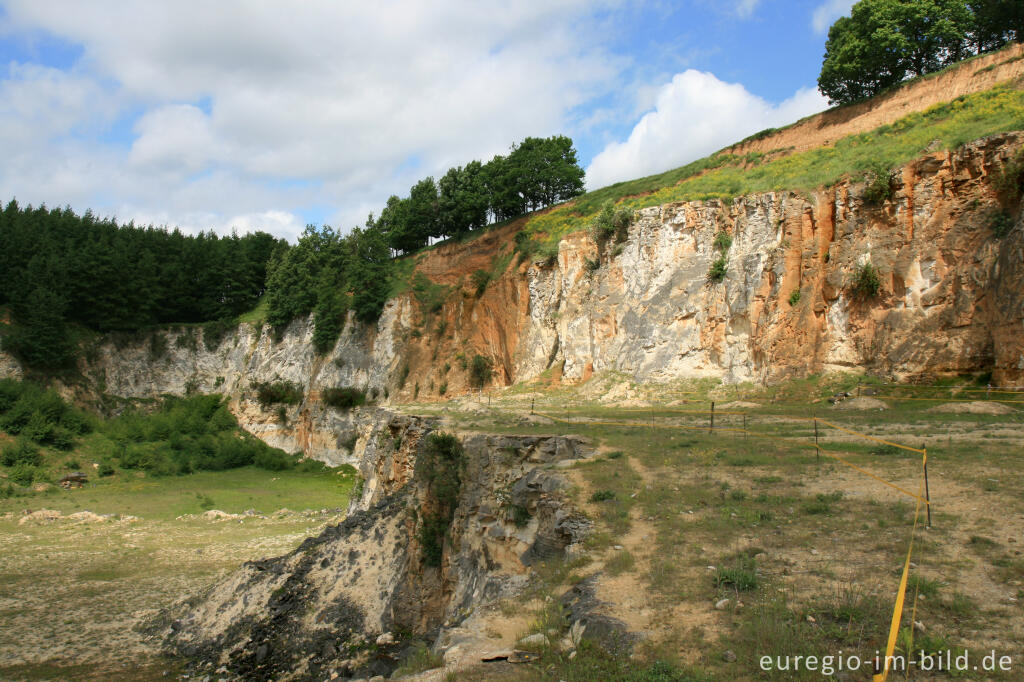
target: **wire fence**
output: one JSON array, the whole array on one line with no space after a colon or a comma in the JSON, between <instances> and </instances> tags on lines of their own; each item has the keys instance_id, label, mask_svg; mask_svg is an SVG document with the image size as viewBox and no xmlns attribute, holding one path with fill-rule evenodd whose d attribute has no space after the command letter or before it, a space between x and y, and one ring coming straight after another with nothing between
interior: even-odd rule
<instances>
[{"instance_id":1,"label":"wire fence","mask_svg":"<svg viewBox=\"0 0 1024 682\"><path fill-rule=\"evenodd\" d=\"M931 527L931 501L928 480L928 454L925 445L919 448L865 433L817 416L787 418L811 424L813 432L802 436L760 431L753 427L748 411L715 409L715 403L711 402L707 410L654 407L615 408L614 412L628 417L616 419L591 417L573 413L573 406L567 402L563 403L564 415L546 405L538 409L534 400L531 404L531 413L568 426L575 424L597 425L644 429L702 431L712 434L729 433L748 438L780 441L796 447L815 449L818 458L826 457L914 500L915 508L910 537L897 590L887 639L885 657L877 661L874 681L881 682L887 680L906 605L907 591L915 543L923 508L927 526ZM916 492L850 460L847 453L822 446L822 435L827 428L856 438L920 455L920 467ZM909 635L911 648L913 640L913 626L917 604L917 582L912 596ZM681 423L680 418L707 420L701 424ZM722 418L738 418L741 424L723 424Z\"/></svg>"}]
</instances>

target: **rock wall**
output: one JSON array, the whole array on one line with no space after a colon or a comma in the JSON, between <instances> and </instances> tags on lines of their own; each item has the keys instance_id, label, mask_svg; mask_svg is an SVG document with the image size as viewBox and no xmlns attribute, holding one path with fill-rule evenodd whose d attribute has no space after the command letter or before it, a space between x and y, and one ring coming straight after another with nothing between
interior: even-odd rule
<instances>
[{"instance_id":1,"label":"rock wall","mask_svg":"<svg viewBox=\"0 0 1024 682\"><path fill-rule=\"evenodd\" d=\"M297 320L277 339L271 330L244 325L208 345L200 329L171 329L160 343L143 338L133 342L106 340L85 354L82 369L90 393L141 399L193 391L226 393L243 426L276 446L331 462L354 461L352 437L365 417L328 410L319 399L322 389L347 385L366 389L382 404L444 399L470 391L468 361L477 353L493 360L497 387L545 376L569 382L584 381L596 372L615 370L647 383L699 376L766 383L828 371L866 372L902 380L965 372L992 372L996 385L1024 385L1024 217L1019 206L996 194L993 179L1020 148L1024 132L989 137L951 152L929 153L901 168L892 181L893 196L877 207L864 201L864 183L846 182L806 195L789 192L743 196L733 200L673 203L639 210L624 242L599 249L585 230L563 239L554 264L518 263L512 258L513 238L523 221L492 230L471 241L441 245L418 257L416 270L448 290L440 311L423 310L411 292L389 301L377 326L369 329L349 319L334 350L322 358L312 351L312 320ZM251 387L256 382L291 380L304 388L303 402L283 410L261 408ZM877 268L881 285L877 297L858 296L850 282L865 261ZM724 280L711 283L706 275L719 253L714 240L722 231L731 237ZM1000 238L991 229L998 214L1009 214L1012 230ZM480 294L471 275L481 269L498 273ZM18 365L0 354L0 373L17 376Z\"/></svg>"},{"instance_id":2,"label":"rock wall","mask_svg":"<svg viewBox=\"0 0 1024 682\"><path fill-rule=\"evenodd\" d=\"M933 153L905 166L894 180L892 198L879 207L864 202L862 185L843 183L810 196L774 192L727 201L687 202L642 209L623 244L601 258L588 234L576 233L562 242L557 266L528 269L529 319L513 374L527 379L560 362L564 379L579 381L605 369L624 372L641 381L662 381L683 377L719 377L725 380L770 382L825 371L864 371L905 379L949 373L991 371L1000 385L1024 382L1024 318L1020 309L1022 213L1016 206L1011 233L1000 239L990 230L996 214L1005 211L990 180L1020 145L1020 133L988 138L954 152ZM877 269L882 284L877 297L859 297L852 284L857 269L867 261ZM731 236L726 277L718 284L706 277L719 252L714 241L721 231Z\"/></svg>"},{"instance_id":3,"label":"rock wall","mask_svg":"<svg viewBox=\"0 0 1024 682\"><path fill-rule=\"evenodd\" d=\"M409 642L395 641L392 632L418 633L440 641L443 627L457 627L476 606L515 593L528 580L528 567L537 560L573 551L589 531L590 523L574 511L560 492L566 483L555 465L591 455L590 448L576 438L469 435L461 438L466 455L461 488L439 568L425 564L419 541L419 526L431 501L423 464L425 443L435 427L428 421L380 412L378 420L364 425L360 434L360 468L366 479L362 497L356 498L347 518L283 557L250 562L202 596L188 600L155 619L148 627L169 651L192 659L199 674L216 672L245 680L326 678L333 672L358 676L386 675ZM517 507L525 511L525 519L512 511Z\"/></svg>"}]
</instances>

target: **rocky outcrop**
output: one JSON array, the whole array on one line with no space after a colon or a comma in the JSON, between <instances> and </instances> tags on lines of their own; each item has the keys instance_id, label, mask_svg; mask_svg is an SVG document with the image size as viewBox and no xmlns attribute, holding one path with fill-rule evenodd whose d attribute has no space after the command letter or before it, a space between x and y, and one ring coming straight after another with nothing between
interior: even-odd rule
<instances>
[{"instance_id":1,"label":"rocky outcrop","mask_svg":"<svg viewBox=\"0 0 1024 682\"><path fill-rule=\"evenodd\" d=\"M521 437L469 435L462 438L465 460L461 487L438 567L426 562L420 541L424 516L431 503L424 466L425 444L435 429L429 421L403 416L381 415L378 422L367 425L361 436L360 469L366 479L361 496L355 497L348 517L283 557L250 562L205 594L181 604L149 624L151 633L162 638L168 651L190 658L198 668L250 680L328 677L327 671L348 675L387 674L395 665L408 641L383 634L412 633L440 641L443 627L455 627L480 605L515 593L529 580L529 567L539 560L575 551L590 529L589 521L573 510L560 491L567 484L554 464L590 456L591 448L571 437Z\"/></svg>"},{"instance_id":2,"label":"rocky outcrop","mask_svg":"<svg viewBox=\"0 0 1024 682\"><path fill-rule=\"evenodd\" d=\"M1024 236L1019 206L1011 218L1014 228L1000 239L989 228L998 213L1005 211L989 180L1020 146L1021 134L991 137L953 152L934 153L906 166L893 181L893 197L877 207L863 200L863 186L846 182L808 196L791 193L769 193L732 200L670 204L640 210L625 242L593 268L599 252L587 233L577 233L562 241L556 266L528 269L529 320L513 374L526 379L560 363L564 379L578 381L605 370L624 372L641 381L663 381L684 377L713 377L731 381L775 381L830 370L867 371L903 379L948 373L992 371L998 384L1024 382L1021 252ZM857 270L867 262L877 269L881 285L877 296L860 296L852 285ZM720 253L714 243L719 232L728 234L732 243L726 254L726 275L720 283L708 280L708 272Z\"/></svg>"}]
</instances>

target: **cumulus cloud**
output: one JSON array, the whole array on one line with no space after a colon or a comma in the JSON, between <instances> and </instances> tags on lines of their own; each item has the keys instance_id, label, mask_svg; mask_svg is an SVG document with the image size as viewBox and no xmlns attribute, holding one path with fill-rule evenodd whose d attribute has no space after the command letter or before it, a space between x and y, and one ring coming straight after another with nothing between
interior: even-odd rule
<instances>
[{"instance_id":1,"label":"cumulus cloud","mask_svg":"<svg viewBox=\"0 0 1024 682\"><path fill-rule=\"evenodd\" d=\"M336 206L330 218L342 229L364 222L367 206L381 206L390 193L404 193L415 180L476 158L488 158L522 137L568 132L580 107L621 85L622 58L604 52L594 3L587 0L540 0L502 4L406 0L361 3L309 0L293 7L270 1L224 0L133 1L5 0L0 19L0 35L44 33L82 49L73 67L65 69L15 64L0 80L0 135L7 157L0 171L0 197L17 196L22 202L70 202L78 211L90 206L102 213L222 230L251 227L264 218L268 228L291 232L308 206Z\"/></svg>"},{"instance_id":2,"label":"cumulus cloud","mask_svg":"<svg viewBox=\"0 0 1024 682\"><path fill-rule=\"evenodd\" d=\"M712 74L691 69L677 75L659 91L654 110L644 115L624 142L612 142L594 158L587 170L587 187L593 189L624 180L643 176L673 168L699 158L762 129L788 124L804 116L827 108L827 100L816 91L805 87L780 104L773 104L751 93L742 84L722 82Z\"/></svg>"},{"instance_id":3,"label":"cumulus cloud","mask_svg":"<svg viewBox=\"0 0 1024 682\"><path fill-rule=\"evenodd\" d=\"M812 26L816 34L826 34L831 25L841 16L848 16L855 0L826 0L825 2L816 7L812 15Z\"/></svg>"}]
</instances>

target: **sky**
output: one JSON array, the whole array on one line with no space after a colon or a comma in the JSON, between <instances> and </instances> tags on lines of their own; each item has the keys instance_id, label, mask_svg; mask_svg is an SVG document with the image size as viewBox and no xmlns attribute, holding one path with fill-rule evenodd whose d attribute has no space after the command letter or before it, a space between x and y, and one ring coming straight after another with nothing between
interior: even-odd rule
<instances>
[{"instance_id":1,"label":"sky","mask_svg":"<svg viewBox=\"0 0 1024 682\"><path fill-rule=\"evenodd\" d=\"M630 2L611 0L402 0L356 3L343 0L305 0L300 3L260 0L0 0L0 202L67 207L126 222L230 233L262 230L293 241L307 224L328 224L344 232L380 210L390 195L406 196L413 183L476 159L486 161L527 136L569 135L574 141L589 189L678 167L765 128L781 126L828 107L816 88L828 26L852 7L852 0L705 0Z\"/></svg>"}]
</instances>

